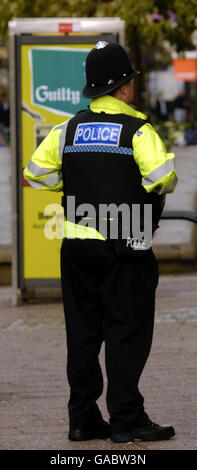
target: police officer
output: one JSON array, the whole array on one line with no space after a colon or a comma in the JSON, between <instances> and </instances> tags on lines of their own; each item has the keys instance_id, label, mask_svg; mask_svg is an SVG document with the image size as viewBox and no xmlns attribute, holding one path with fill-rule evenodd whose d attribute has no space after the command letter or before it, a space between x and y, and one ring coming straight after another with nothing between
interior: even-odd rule
<instances>
[{"instance_id":1,"label":"police officer","mask_svg":"<svg viewBox=\"0 0 197 470\"><path fill-rule=\"evenodd\" d=\"M138 383L151 347L154 318L155 292L158 282L158 269L157 262L150 246L143 246L144 237L135 244L136 240L133 234L132 216L129 224L118 221L118 236L110 236L115 220L107 213L106 217L99 217L99 207L131 207L138 205L152 207L152 231L156 230L163 206L166 193L173 192L177 182L177 176L174 165L175 155L167 152L160 138L145 115L129 106L133 98L133 79L139 74L132 66L124 48L119 44L100 41L88 54L86 62L86 85L83 90L83 95L91 100L90 107L64 123L54 127L35 152L24 171L24 176L34 188L64 192L63 203L65 210L64 237L61 250L61 280L66 324L68 356L67 361L67 373L70 387L69 410L69 440L82 440L110 437L115 442L128 442L136 439L147 440L170 439L175 433L172 426L160 426L150 420L144 409L144 399L138 388ZM107 405L110 417L109 424L104 421L97 403L103 389L103 377L98 357L103 341L105 345L105 358L107 378ZM67 204L74 200L78 210L74 219ZM129 225L130 237L123 237L121 230ZM102 230L104 219L107 226Z\"/></svg>"}]
</instances>

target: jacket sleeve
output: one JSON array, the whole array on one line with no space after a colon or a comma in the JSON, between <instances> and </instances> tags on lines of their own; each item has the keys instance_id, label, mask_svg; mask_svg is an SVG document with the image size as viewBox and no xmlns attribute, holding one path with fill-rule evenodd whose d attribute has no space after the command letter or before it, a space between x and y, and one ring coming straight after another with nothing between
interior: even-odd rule
<instances>
[{"instance_id":1,"label":"jacket sleeve","mask_svg":"<svg viewBox=\"0 0 197 470\"><path fill-rule=\"evenodd\" d=\"M151 124L146 123L133 135L133 150L134 158L139 168L142 178L142 184L147 192L155 192L160 195L173 192L176 186L178 179L175 167L175 157L174 153L167 153L164 144Z\"/></svg>"},{"instance_id":2,"label":"jacket sleeve","mask_svg":"<svg viewBox=\"0 0 197 470\"><path fill-rule=\"evenodd\" d=\"M68 120L60 125L53 127L52 129L46 137L35 151L24 170L24 178L28 181L30 185L36 189L42 189L54 191L61 191L63 188L63 184L61 171L62 163L62 156L65 140L66 132Z\"/></svg>"}]
</instances>

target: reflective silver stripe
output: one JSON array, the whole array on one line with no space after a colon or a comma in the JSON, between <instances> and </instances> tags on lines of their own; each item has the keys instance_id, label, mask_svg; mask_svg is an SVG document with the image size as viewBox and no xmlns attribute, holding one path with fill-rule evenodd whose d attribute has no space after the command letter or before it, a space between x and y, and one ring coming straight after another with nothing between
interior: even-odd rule
<instances>
[{"instance_id":1,"label":"reflective silver stripe","mask_svg":"<svg viewBox=\"0 0 197 470\"><path fill-rule=\"evenodd\" d=\"M65 124L60 127L62 127L62 131L59 138L59 154L61 159L62 159L63 151L65 143L66 135L67 128L69 120L65 123Z\"/></svg>"},{"instance_id":2,"label":"reflective silver stripe","mask_svg":"<svg viewBox=\"0 0 197 470\"><path fill-rule=\"evenodd\" d=\"M175 177L171 184L166 187L161 189L161 191L157 194L164 194L168 192L173 191L176 186L178 181L178 178L175 174Z\"/></svg>"},{"instance_id":3,"label":"reflective silver stripe","mask_svg":"<svg viewBox=\"0 0 197 470\"><path fill-rule=\"evenodd\" d=\"M44 180L36 181L28 180L28 183L33 187L36 189L44 188L42 187L45 186L50 187L50 186L59 184L61 182L62 176L61 171L59 174L55 173L54 173L50 175L46 178L42 179Z\"/></svg>"},{"instance_id":4,"label":"reflective silver stripe","mask_svg":"<svg viewBox=\"0 0 197 470\"><path fill-rule=\"evenodd\" d=\"M31 160L30 160L27 165L28 170L35 176L41 176L46 175L54 171L54 169L50 169L42 168Z\"/></svg>"},{"instance_id":5,"label":"reflective silver stripe","mask_svg":"<svg viewBox=\"0 0 197 470\"><path fill-rule=\"evenodd\" d=\"M52 174L40 181L39 182L46 186L49 186L59 184L62 178L62 174L60 173L54 173Z\"/></svg>"},{"instance_id":6,"label":"reflective silver stripe","mask_svg":"<svg viewBox=\"0 0 197 470\"><path fill-rule=\"evenodd\" d=\"M154 170L145 177L142 181L143 186L151 185L158 181L161 178L175 169L174 160L175 159L171 159L166 162L159 167Z\"/></svg>"},{"instance_id":7,"label":"reflective silver stripe","mask_svg":"<svg viewBox=\"0 0 197 470\"><path fill-rule=\"evenodd\" d=\"M43 186L41 183L31 180L28 180L28 182L32 187L36 189L40 189L44 187Z\"/></svg>"}]
</instances>

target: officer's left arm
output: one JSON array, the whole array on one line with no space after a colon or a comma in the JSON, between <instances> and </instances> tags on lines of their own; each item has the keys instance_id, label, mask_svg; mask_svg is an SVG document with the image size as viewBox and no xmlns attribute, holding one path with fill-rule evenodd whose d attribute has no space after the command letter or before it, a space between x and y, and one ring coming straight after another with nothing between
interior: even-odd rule
<instances>
[{"instance_id":1,"label":"officer's left arm","mask_svg":"<svg viewBox=\"0 0 197 470\"><path fill-rule=\"evenodd\" d=\"M36 189L42 189L54 191L62 191L63 185L61 170L62 166L62 155L65 139L66 130L68 122L67 120L66 122L59 126L53 128L35 151L24 170L24 178L28 181L30 185Z\"/></svg>"},{"instance_id":2,"label":"officer's left arm","mask_svg":"<svg viewBox=\"0 0 197 470\"><path fill-rule=\"evenodd\" d=\"M155 192L160 195L173 192L176 186L178 180L175 168L175 155L172 153L167 153L165 146L157 133L150 123L146 123L133 135L133 150L134 158L139 168L142 178L142 185L148 193Z\"/></svg>"}]
</instances>

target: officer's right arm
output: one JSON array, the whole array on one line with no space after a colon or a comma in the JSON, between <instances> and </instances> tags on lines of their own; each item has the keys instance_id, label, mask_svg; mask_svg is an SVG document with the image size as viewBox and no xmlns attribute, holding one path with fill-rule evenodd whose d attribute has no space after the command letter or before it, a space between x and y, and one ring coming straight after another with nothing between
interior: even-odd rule
<instances>
[{"instance_id":1,"label":"officer's right arm","mask_svg":"<svg viewBox=\"0 0 197 470\"><path fill-rule=\"evenodd\" d=\"M58 126L55 126L41 143L32 156L24 170L24 178L28 181L30 185L36 189L42 189L54 191L60 191L63 189L63 185L61 172L62 162L62 156L65 140L65 138L68 121Z\"/></svg>"}]
</instances>

